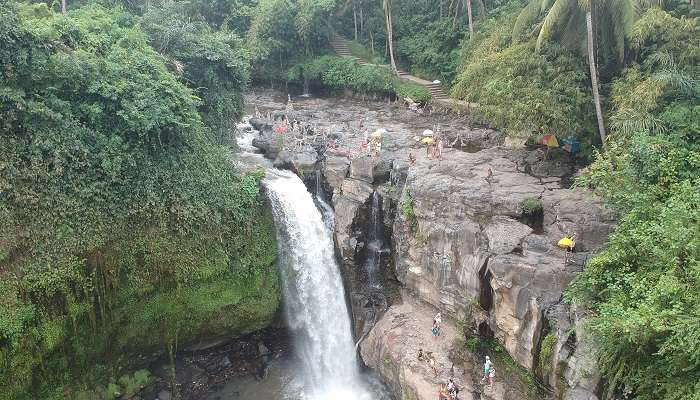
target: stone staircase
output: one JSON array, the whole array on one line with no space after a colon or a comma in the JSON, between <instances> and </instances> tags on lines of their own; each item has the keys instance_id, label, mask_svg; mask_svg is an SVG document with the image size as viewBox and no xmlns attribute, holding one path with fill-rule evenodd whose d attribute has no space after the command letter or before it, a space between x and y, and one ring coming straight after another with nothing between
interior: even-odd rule
<instances>
[{"instance_id":1,"label":"stone staircase","mask_svg":"<svg viewBox=\"0 0 700 400\"><path fill-rule=\"evenodd\" d=\"M446 94L442 88L440 83L435 83L431 82L424 86L431 92L433 99L438 100L443 100L448 101L449 99L448 95Z\"/></svg>"},{"instance_id":2,"label":"stone staircase","mask_svg":"<svg viewBox=\"0 0 700 400\"><path fill-rule=\"evenodd\" d=\"M352 58L357 58L357 64L364 65L368 63L366 61L358 57L354 57L350 49L350 41L340 36L334 36L330 41L331 46L337 55L341 57Z\"/></svg>"},{"instance_id":3,"label":"stone staircase","mask_svg":"<svg viewBox=\"0 0 700 400\"><path fill-rule=\"evenodd\" d=\"M411 75L407 72L399 69L397 72L399 76L402 80L418 84L427 88L431 93L434 101L449 101L449 97L444 91L439 83L434 83ZM369 64L361 58L353 56L350 47L350 41L340 36L336 35L330 40L330 44L336 54L341 57L351 58L355 58L358 64L363 65Z\"/></svg>"}]
</instances>

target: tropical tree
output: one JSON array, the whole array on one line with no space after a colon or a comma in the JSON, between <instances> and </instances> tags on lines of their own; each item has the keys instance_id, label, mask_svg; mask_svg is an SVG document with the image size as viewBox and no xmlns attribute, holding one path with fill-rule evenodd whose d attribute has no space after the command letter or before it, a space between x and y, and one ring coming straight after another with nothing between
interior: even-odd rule
<instances>
[{"instance_id":1,"label":"tropical tree","mask_svg":"<svg viewBox=\"0 0 700 400\"><path fill-rule=\"evenodd\" d=\"M634 6L631 0L554 0L532 0L521 12L514 26L512 37L516 40L522 37L542 13L546 12L544 19L534 32L537 32L537 49L554 36L567 46L585 50L589 64L591 84L601 142L606 145L606 132L600 96L598 65L596 58L598 40L603 43L602 52L610 64L621 65L625 51L625 42L631 31L634 18ZM585 41L581 40L585 33Z\"/></svg>"},{"instance_id":2,"label":"tropical tree","mask_svg":"<svg viewBox=\"0 0 700 400\"><path fill-rule=\"evenodd\" d=\"M393 43L393 18L392 14L393 0L383 0L383 7L385 23L387 37L386 37L392 71L398 74L394 56Z\"/></svg>"}]
</instances>

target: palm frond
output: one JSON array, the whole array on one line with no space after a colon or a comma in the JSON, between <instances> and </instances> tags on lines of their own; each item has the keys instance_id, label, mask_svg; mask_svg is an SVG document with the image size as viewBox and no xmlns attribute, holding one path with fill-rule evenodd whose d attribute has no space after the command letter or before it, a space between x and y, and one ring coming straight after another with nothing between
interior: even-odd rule
<instances>
[{"instance_id":1,"label":"palm frond","mask_svg":"<svg viewBox=\"0 0 700 400\"><path fill-rule=\"evenodd\" d=\"M556 0L547 13L543 22L537 40L537 49L541 48L542 44L550 37L556 25L561 23L576 5L576 0Z\"/></svg>"},{"instance_id":2,"label":"palm frond","mask_svg":"<svg viewBox=\"0 0 700 400\"><path fill-rule=\"evenodd\" d=\"M669 86L682 92L688 95L692 94L697 91L699 81L691 77L676 70L663 70L655 73L652 77L653 81Z\"/></svg>"},{"instance_id":3,"label":"palm frond","mask_svg":"<svg viewBox=\"0 0 700 400\"><path fill-rule=\"evenodd\" d=\"M531 0L526 6L520 13L517 18L513 28L512 37L514 41L518 41L527 27L539 16L541 8L542 3L547 0Z\"/></svg>"},{"instance_id":4,"label":"palm frond","mask_svg":"<svg viewBox=\"0 0 700 400\"><path fill-rule=\"evenodd\" d=\"M622 62L624 58L625 46L626 39L630 37L633 28L635 17L635 12L633 2L633 0L611 0L606 5L607 12L611 15L611 20L610 22L614 28L612 32L614 36L615 50L618 62Z\"/></svg>"},{"instance_id":5,"label":"palm frond","mask_svg":"<svg viewBox=\"0 0 700 400\"><path fill-rule=\"evenodd\" d=\"M650 113L622 112L618 112L610 118L611 126L615 132L625 135L630 135L639 132L647 131L651 133L663 133L668 129L661 119Z\"/></svg>"},{"instance_id":6,"label":"palm frond","mask_svg":"<svg viewBox=\"0 0 700 400\"><path fill-rule=\"evenodd\" d=\"M540 3L540 12L544 12L552 6L555 0L542 0Z\"/></svg>"},{"instance_id":7,"label":"palm frond","mask_svg":"<svg viewBox=\"0 0 700 400\"><path fill-rule=\"evenodd\" d=\"M655 8L664 9L666 4L666 0L635 0L633 6L634 9L637 15L641 15L645 11L651 8Z\"/></svg>"}]
</instances>

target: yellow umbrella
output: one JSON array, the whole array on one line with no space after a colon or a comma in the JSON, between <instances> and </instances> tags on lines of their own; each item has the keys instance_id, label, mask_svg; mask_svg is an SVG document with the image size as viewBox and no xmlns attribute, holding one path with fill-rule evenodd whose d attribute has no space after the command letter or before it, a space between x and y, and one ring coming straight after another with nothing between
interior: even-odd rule
<instances>
[{"instance_id":1,"label":"yellow umbrella","mask_svg":"<svg viewBox=\"0 0 700 400\"><path fill-rule=\"evenodd\" d=\"M570 238L569 237L565 237L561 239L560 239L558 243L558 246L561 248L569 248L573 246L574 245L574 241Z\"/></svg>"},{"instance_id":2,"label":"yellow umbrella","mask_svg":"<svg viewBox=\"0 0 700 400\"><path fill-rule=\"evenodd\" d=\"M434 141L435 140L431 137L425 137L420 141L426 144L432 144Z\"/></svg>"},{"instance_id":3,"label":"yellow umbrella","mask_svg":"<svg viewBox=\"0 0 700 400\"><path fill-rule=\"evenodd\" d=\"M376 131L371 134L371 137L375 138L379 138L382 137L382 133L378 131Z\"/></svg>"}]
</instances>

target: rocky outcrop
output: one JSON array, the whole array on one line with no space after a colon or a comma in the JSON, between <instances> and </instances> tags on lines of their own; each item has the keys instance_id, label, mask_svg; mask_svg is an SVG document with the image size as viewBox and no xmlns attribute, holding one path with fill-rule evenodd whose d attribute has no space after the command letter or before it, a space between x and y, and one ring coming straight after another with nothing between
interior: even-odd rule
<instances>
[{"instance_id":1,"label":"rocky outcrop","mask_svg":"<svg viewBox=\"0 0 700 400\"><path fill-rule=\"evenodd\" d=\"M606 239L614 225L614 216L590 193L581 189L568 189L574 166L568 154L556 150L492 147L503 143L503 136L497 131L466 126L463 119L441 116L420 117L395 107L369 105L348 100L330 100L314 99L304 104L297 113L313 119L313 126L337 134L337 149L323 153L321 168L324 180L333 193L332 201L335 209L335 237L350 298L357 337L367 334L368 321L381 317L362 281L362 266L366 245L366 227L372 193L381 192L391 249L391 264L384 267L411 295L457 320L465 322L481 334L497 338L518 364L541 375L564 399L594 399L599 377L590 371L591 350L574 312L561 303L562 294L590 256L605 245ZM399 397L408 398L416 393L410 362L397 366L381 362L376 354L395 353L400 340L410 340L410 336L383 336L378 333L394 319L392 307L367 336L362 352L364 361L390 381ZM424 129L433 129L439 127L448 144L440 161L426 159L424 148L414 138ZM388 129L379 158L362 156L361 125L371 130L381 127ZM564 263L564 251L555 246L561 236L577 233L577 250L572 261ZM546 336L551 347L542 357L542 342ZM274 146L268 142L267 146L273 154ZM576 332L574 340L567 332Z\"/></svg>"},{"instance_id":2,"label":"rocky outcrop","mask_svg":"<svg viewBox=\"0 0 700 400\"><path fill-rule=\"evenodd\" d=\"M518 162L517 155L501 149L490 149L475 153L452 152L441 162L420 158L408 174L403 194L403 203L410 202L410 211L397 218L394 229L396 251L394 255L397 277L423 300L460 319L473 314L469 308L478 303L488 316L488 328L504 345L513 358L527 369L534 370L544 329L548 329L544 311L559 303L563 292L592 252L601 248L614 225L614 217L589 193L582 190L562 188L558 178L540 178L520 170L528 161ZM562 235L578 233L577 252L572 262L564 263L564 252L555 245ZM542 206L540 225L526 226L523 205L526 200Z\"/></svg>"}]
</instances>

